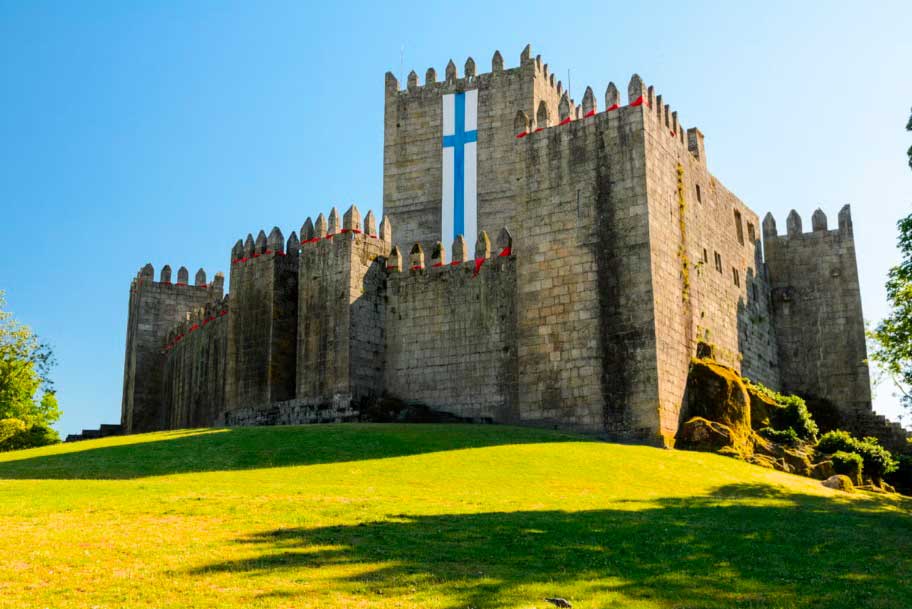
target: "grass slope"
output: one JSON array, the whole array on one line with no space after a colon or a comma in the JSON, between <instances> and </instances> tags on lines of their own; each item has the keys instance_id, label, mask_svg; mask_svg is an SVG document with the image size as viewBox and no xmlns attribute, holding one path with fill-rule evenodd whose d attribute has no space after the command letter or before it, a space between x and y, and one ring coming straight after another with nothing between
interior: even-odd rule
<instances>
[{"instance_id":1,"label":"grass slope","mask_svg":"<svg viewBox=\"0 0 912 609\"><path fill-rule=\"evenodd\" d=\"M555 432L494 426L380 425L335 425L172 432L92 441L0 455L0 607L289 608L321 607L544 608L543 596L564 596L578 608L824 608L912 607L912 517L906 500L836 494L811 480L770 471L714 455L602 443Z\"/></svg>"}]
</instances>

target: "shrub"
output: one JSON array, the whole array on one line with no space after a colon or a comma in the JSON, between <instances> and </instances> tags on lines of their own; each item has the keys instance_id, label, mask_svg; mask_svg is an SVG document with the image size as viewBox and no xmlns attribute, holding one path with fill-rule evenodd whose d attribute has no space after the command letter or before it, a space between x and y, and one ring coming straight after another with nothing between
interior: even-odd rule
<instances>
[{"instance_id":1,"label":"shrub","mask_svg":"<svg viewBox=\"0 0 912 609\"><path fill-rule=\"evenodd\" d=\"M780 430L793 429L800 438L806 440L814 440L818 432L818 428L810 414L803 399L797 396L784 396L780 395L778 401L782 408L772 413L771 422L773 427Z\"/></svg>"},{"instance_id":2,"label":"shrub","mask_svg":"<svg viewBox=\"0 0 912 609\"><path fill-rule=\"evenodd\" d=\"M838 451L829 456L833 464L834 471L838 474L846 475L855 480L859 480L864 470L863 464L864 464L862 456L853 452Z\"/></svg>"},{"instance_id":3,"label":"shrub","mask_svg":"<svg viewBox=\"0 0 912 609\"><path fill-rule=\"evenodd\" d=\"M803 399L797 396L781 394L761 384L747 381L748 389L765 399L773 402L779 407L769 411L769 427L779 431L794 430L798 438L805 440L814 440L818 432L818 428ZM761 405L752 400L752 408Z\"/></svg>"},{"instance_id":4,"label":"shrub","mask_svg":"<svg viewBox=\"0 0 912 609\"><path fill-rule=\"evenodd\" d=\"M6 419L0 422L0 452L44 446L60 442L59 436L55 430L42 423L37 423L29 425L17 419Z\"/></svg>"},{"instance_id":5,"label":"shrub","mask_svg":"<svg viewBox=\"0 0 912 609\"><path fill-rule=\"evenodd\" d=\"M846 431L834 430L823 435L817 445L817 450L826 454L832 454L840 451L850 453L857 453L863 459L864 471L875 480L880 480L886 475L896 470L897 464L891 453L879 444L876 438L868 437L859 440Z\"/></svg>"},{"instance_id":6,"label":"shrub","mask_svg":"<svg viewBox=\"0 0 912 609\"><path fill-rule=\"evenodd\" d=\"M779 430L769 427L764 427L757 432L765 438L776 443L794 447L798 445L799 441L799 437L793 428L789 428L784 430Z\"/></svg>"}]
</instances>

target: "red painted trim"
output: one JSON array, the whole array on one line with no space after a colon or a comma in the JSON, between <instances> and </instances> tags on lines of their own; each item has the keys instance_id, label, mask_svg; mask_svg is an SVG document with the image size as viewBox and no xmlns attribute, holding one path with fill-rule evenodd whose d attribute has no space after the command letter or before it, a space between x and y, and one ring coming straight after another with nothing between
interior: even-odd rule
<instances>
[{"instance_id":1,"label":"red painted trim","mask_svg":"<svg viewBox=\"0 0 912 609\"><path fill-rule=\"evenodd\" d=\"M540 128L536 128L534 132L537 133L544 130L542 129L544 128L538 127Z\"/></svg>"},{"instance_id":2,"label":"red painted trim","mask_svg":"<svg viewBox=\"0 0 912 609\"><path fill-rule=\"evenodd\" d=\"M527 130L516 135L516 138L519 139L525 138L528 134Z\"/></svg>"},{"instance_id":3,"label":"red painted trim","mask_svg":"<svg viewBox=\"0 0 912 609\"><path fill-rule=\"evenodd\" d=\"M588 117L595 116L596 112L596 110L592 110L585 115L585 117Z\"/></svg>"},{"instance_id":4,"label":"red painted trim","mask_svg":"<svg viewBox=\"0 0 912 609\"><path fill-rule=\"evenodd\" d=\"M475 258L474 263L474 268L473 277L477 276L480 270L486 259L484 258Z\"/></svg>"},{"instance_id":5,"label":"red painted trim","mask_svg":"<svg viewBox=\"0 0 912 609\"><path fill-rule=\"evenodd\" d=\"M634 107L644 105L645 101L644 97L641 95L633 102L629 104L630 107ZM647 102L647 107L649 106Z\"/></svg>"},{"instance_id":6,"label":"red painted trim","mask_svg":"<svg viewBox=\"0 0 912 609\"><path fill-rule=\"evenodd\" d=\"M572 121L572 117L568 117L562 121L557 125L560 126L570 123Z\"/></svg>"},{"instance_id":7,"label":"red painted trim","mask_svg":"<svg viewBox=\"0 0 912 609\"><path fill-rule=\"evenodd\" d=\"M420 265L416 265L409 268L413 271L418 270L424 270L424 266Z\"/></svg>"},{"instance_id":8,"label":"red painted trim","mask_svg":"<svg viewBox=\"0 0 912 609\"><path fill-rule=\"evenodd\" d=\"M620 105L616 103L606 109L606 112L610 112L616 110L620 108Z\"/></svg>"},{"instance_id":9,"label":"red painted trim","mask_svg":"<svg viewBox=\"0 0 912 609\"><path fill-rule=\"evenodd\" d=\"M439 262L432 265L432 268L438 268L444 266L444 264L443 262Z\"/></svg>"},{"instance_id":10,"label":"red painted trim","mask_svg":"<svg viewBox=\"0 0 912 609\"><path fill-rule=\"evenodd\" d=\"M450 263L451 266L456 266L460 265L465 261L459 260L455 260Z\"/></svg>"},{"instance_id":11,"label":"red painted trim","mask_svg":"<svg viewBox=\"0 0 912 609\"><path fill-rule=\"evenodd\" d=\"M507 257L511 255L511 247L507 246L509 247L502 248L504 249L499 253L498 257Z\"/></svg>"}]
</instances>

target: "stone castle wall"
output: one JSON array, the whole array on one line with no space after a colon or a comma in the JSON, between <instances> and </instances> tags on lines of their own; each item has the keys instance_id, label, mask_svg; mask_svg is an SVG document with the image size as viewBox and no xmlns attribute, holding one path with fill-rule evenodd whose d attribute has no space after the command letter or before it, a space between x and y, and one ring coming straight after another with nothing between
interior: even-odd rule
<instances>
[{"instance_id":1,"label":"stone castle wall","mask_svg":"<svg viewBox=\"0 0 912 609\"><path fill-rule=\"evenodd\" d=\"M225 398L228 326L228 306L227 297L196 309L190 315L190 319L182 322L170 332L165 348L165 359L163 369L162 399L164 411L169 415L168 427L173 429L203 427L211 425L220 418L224 410Z\"/></svg>"},{"instance_id":2,"label":"stone castle wall","mask_svg":"<svg viewBox=\"0 0 912 609\"><path fill-rule=\"evenodd\" d=\"M127 433L167 429L170 424L169 415L161 408L163 359L163 349L169 331L178 323L186 318L187 312L222 296L224 279L218 273L211 285L207 285L205 273L202 269L196 274L195 285L189 285L189 273L183 266L179 269L176 283L171 283L171 266L162 267L159 282L154 281L154 268L148 263L131 283L128 310L128 323L126 341L121 426Z\"/></svg>"},{"instance_id":3,"label":"stone castle wall","mask_svg":"<svg viewBox=\"0 0 912 609\"><path fill-rule=\"evenodd\" d=\"M434 267L440 263L410 264L400 271L394 264L389 276L386 309L386 356L385 389L392 397L419 403L466 418L518 423L516 358L515 259L509 254L509 246L503 246L491 257L480 256Z\"/></svg>"},{"instance_id":4,"label":"stone castle wall","mask_svg":"<svg viewBox=\"0 0 912 609\"><path fill-rule=\"evenodd\" d=\"M774 318L779 338L782 390L831 401L844 416L850 417L859 411L870 412L870 386L864 328L850 209L846 205L839 213L837 228L830 230L824 213L819 209L813 214L811 232L803 232L800 216L794 211L787 217L787 235L778 235L775 220L768 214L764 221L765 254L771 280Z\"/></svg>"}]
</instances>

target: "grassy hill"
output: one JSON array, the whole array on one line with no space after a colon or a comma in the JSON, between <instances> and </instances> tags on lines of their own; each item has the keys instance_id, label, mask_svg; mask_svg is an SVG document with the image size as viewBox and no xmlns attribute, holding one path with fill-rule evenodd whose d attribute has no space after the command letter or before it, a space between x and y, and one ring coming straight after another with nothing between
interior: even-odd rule
<instances>
[{"instance_id":1,"label":"grassy hill","mask_svg":"<svg viewBox=\"0 0 912 609\"><path fill-rule=\"evenodd\" d=\"M883 608L912 607L912 504L904 500L836 493L811 480L770 471L715 455L602 443L555 432L494 426L442 425L333 425L329 426L197 430L112 438L0 455L0 607L285 608L336 607L545 608L544 596L564 596L579 608Z\"/></svg>"}]
</instances>

